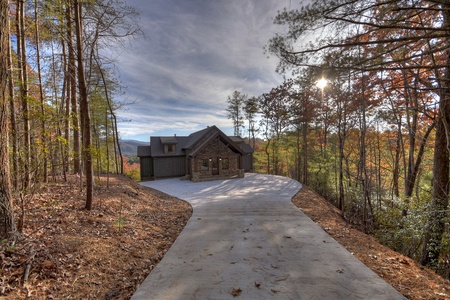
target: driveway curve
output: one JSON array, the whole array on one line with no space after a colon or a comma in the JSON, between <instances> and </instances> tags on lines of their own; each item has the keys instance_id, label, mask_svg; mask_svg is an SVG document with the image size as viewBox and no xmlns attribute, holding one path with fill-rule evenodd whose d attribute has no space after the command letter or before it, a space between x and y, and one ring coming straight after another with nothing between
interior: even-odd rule
<instances>
[{"instance_id":1,"label":"driveway curve","mask_svg":"<svg viewBox=\"0 0 450 300\"><path fill-rule=\"evenodd\" d=\"M193 215L173 245L161 261L133 295L133 300L162 299L319 299L405 299L404 297L353 256L291 203L291 198L301 188L301 184L294 180L278 176L255 174L246 174L246 178L195 183L178 179L171 179L147 182L141 184L187 201L193 206Z\"/></svg>"}]
</instances>

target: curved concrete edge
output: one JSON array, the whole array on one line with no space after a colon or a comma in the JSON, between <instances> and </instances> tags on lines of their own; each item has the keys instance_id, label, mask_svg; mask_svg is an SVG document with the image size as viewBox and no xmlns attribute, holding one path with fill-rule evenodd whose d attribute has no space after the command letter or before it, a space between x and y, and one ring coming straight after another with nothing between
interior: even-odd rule
<instances>
[{"instance_id":1,"label":"curved concrete edge","mask_svg":"<svg viewBox=\"0 0 450 300\"><path fill-rule=\"evenodd\" d=\"M267 175L249 174L246 178L204 183L193 183L176 179L156 181L143 184L189 202L193 207L193 215L175 242L162 260L133 295L132 299L234 299L233 290L243 299L405 299L404 297L358 260L297 208L290 200L300 190L301 184L288 178Z\"/></svg>"}]
</instances>

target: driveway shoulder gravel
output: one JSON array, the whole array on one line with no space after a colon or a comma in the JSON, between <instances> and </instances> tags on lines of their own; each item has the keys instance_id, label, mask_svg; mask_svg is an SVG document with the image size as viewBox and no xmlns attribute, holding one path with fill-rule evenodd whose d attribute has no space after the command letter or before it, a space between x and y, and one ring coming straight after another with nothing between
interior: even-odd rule
<instances>
[{"instance_id":1,"label":"driveway shoulder gravel","mask_svg":"<svg viewBox=\"0 0 450 300\"><path fill-rule=\"evenodd\" d=\"M145 182L141 184L187 201L193 206L193 215L173 245L161 261L133 295L132 300L163 299L294 299L406 299L392 287L357 259L291 203L291 198L301 188L301 184L294 180L278 176L255 174L246 174L245 178L194 183L185 180L173 179Z\"/></svg>"}]
</instances>

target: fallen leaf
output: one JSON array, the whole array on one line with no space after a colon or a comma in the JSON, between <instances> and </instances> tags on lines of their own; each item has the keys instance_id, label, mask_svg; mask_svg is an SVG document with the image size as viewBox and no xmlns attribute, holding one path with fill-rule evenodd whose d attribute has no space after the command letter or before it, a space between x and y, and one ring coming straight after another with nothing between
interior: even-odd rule
<instances>
[{"instance_id":1,"label":"fallen leaf","mask_svg":"<svg viewBox=\"0 0 450 300\"><path fill-rule=\"evenodd\" d=\"M234 296L232 297L237 297L242 293L242 289L240 288L233 288L231 294L232 295Z\"/></svg>"}]
</instances>

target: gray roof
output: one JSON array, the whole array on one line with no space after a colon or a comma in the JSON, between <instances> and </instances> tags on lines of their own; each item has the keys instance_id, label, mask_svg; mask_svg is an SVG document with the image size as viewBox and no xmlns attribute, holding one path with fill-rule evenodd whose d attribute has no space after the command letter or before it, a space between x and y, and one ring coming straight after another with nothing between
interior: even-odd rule
<instances>
[{"instance_id":1,"label":"gray roof","mask_svg":"<svg viewBox=\"0 0 450 300\"><path fill-rule=\"evenodd\" d=\"M211 127L208 127L204 129L193 133L188 136L188 141L184 147L185 148L189 149L192 148L195 143L209 131L215 127L215 126Z\"/></svg>"},{"instance_id":2,"label":"gray roof","mask_svg":"<svg viewBox=\"0 0 450 300\"><path fill-rule=\"evenodd\" d=\"M178 142L176 138L176 136L172 136L168 137L160 137L161 143L164 144L177 144Z\"/></svg>"},{"instance_id":3,"label":"gray roof","mask_svg":"<svg viewBox=\"0 0 450 300\"><path fill-rule=\"evenodd\" d=\"M248 154L250 154L254 152L253 148L248 144L247 143L243 143L242 148L243 153Z\"/></svg>"},{"instance_id":4,"label":"gray roof","mask_svg":"<svg viewBox=\"0 0 450 300\"><path fill-rule=\"evenodd\" d=\"M193 157L198 150L199 150L212 139L218 137L232 150L237 153L242 153L242 152L238 145L235 143L219 129L215 126L212 126L200 131L190 135L191 139L196 139L189 147L192 151L188 154ZM189 141L192 142L192 140Z\"/></svg>"},{"instance_id":5,"label":"gray roof","mask_svg":"<svg viewBox=\"0 0 450 300\"><path fill-rule=\"evenodd\" d=\"M175 143L172 141L166 144L175 144L175 149L176 153L165 153L164 150L164 146L163 142L165 140L160 138L162 137L151 137L150 140L150 144L152 148L151 151L151 156L155 157L166 156L184 156L185 154L183 150L185 144L187 140L187 137L180 136L182 137L176 136L178 137L173 137L172 139L175 139Z\"/></svg>"},{"instance_id":6,"label":"gray roof","mask_svg":"<svg viewBox=\"0 0 450 300\"><path fill-rule=\"evenodd\" d=\"M252 153L254 152L251 146L244 141L240 136L230 136L230 139L234 142L239 146L243 153L248 154L248 153Z\"/></svg>"},{"instance_id":7,"label":"gray roof","mask_svg":"<svg viewBox=\"0 0 450 300\"><path fill-rule=\"evenodd\" d=\"M230 139L234 142L238 143L243 142L243 139L241 137L237 136L229 136Z\"/></svg>"},{"instance_id":8,"label":"gray roof","mask_svg":"<svg viewBox=\"0 0 450 300\"><path fill-rule=\"evenodd\" d=\"M137 156L140 157L150 157L151 155L151 146L137 146Z\"/></svg>"},{"instance_id":9,"label":"gray roof","mask_svg":"<svg viewBox=\"0 0 450 300\"><path fill-rule=\"evenodd\" d=\"M192 150L189 155L193 155L198 150L212 138L219 136L233 151L241 153L254 153L250 146L243 141L241 137L229 137L227 136L215 126L211 126L199 131L193 133L188 136L153 137L150 137L150 146L138 146L138 157L145 157L182 156L186 156L186 149ZM175 153L165 153L164 144L168 144L175 145Z\"/></svg>"}]
</instances>

